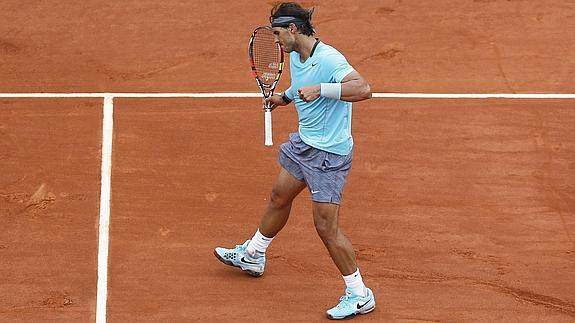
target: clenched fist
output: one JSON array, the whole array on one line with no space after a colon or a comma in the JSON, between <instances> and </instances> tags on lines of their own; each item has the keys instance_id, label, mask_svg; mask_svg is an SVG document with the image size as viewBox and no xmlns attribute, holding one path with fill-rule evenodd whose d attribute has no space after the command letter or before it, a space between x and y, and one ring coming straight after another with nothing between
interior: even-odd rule
<instances>
[{"instance_id":1,"label":"clenched fist","mask_svg":"<svg viewBox=\"0 0 575 323\"><path fill-rule=\"evenodd\" d=\"M310 102L320 97L320 92L321 88L320 85L316 85L312 86L304 87L298 89L298 95L302 100L306 102Z\"/></svg>"}]
</instances>

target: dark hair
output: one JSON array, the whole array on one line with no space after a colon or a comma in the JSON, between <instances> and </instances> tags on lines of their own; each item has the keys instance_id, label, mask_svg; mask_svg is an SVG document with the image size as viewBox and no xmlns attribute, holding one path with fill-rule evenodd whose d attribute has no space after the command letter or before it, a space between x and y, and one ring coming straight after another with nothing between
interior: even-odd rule
<instances>
[{"instance_id":1,"label":"dark hair","mask_svg":"<svg viewBox=\"0 0 575 323\"><path fill-rule=\"evenodd\" d=\"M279 3L274 6L271 11L270 21L275 18L285 16L291 16L302 19L306 22L297 24L296 25L301 33L307 36L315 35L315 31L311 23L311 20L314 9L308 10L304 8L299 4L294 2L282 2L284 3Z\"/></svg>"}]
</instances>

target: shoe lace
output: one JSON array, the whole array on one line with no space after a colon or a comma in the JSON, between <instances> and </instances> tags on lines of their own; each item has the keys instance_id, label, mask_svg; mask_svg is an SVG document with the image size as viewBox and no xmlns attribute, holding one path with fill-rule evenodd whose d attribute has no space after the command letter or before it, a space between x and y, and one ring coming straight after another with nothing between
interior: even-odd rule
<instances>
[{"instance_id":1,"label":"shoe lace","mask_svg":"<svg viewBox=\"0 0 575 323\"><path fill-rule=\"evenodd\" d=\"M248 241L244 242L244 244L239 244L235 246L235 251L241 252L239 251L244 251L247 245L246 242Z\"/></svg>"},{"instance_id":2,"label":"shoe lace","mask_svg":"<svg viewBox=\"0 0 575 323\"><path fill-rule=\"evenodd\" d=\"M339 309L347 307L351 305L350 299L352 296L352 295L351 291L346 289L345 293L344 295L340 297L340 302L337 306Z\"/></svg>"}]
</instances>

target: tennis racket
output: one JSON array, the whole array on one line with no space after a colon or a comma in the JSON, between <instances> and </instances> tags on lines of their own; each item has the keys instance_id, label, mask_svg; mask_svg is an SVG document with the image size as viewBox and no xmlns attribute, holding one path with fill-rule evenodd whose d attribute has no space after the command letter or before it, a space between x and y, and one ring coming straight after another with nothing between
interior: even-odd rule
<instances>
[{"instance_id":1,"label":"tennis racket","mask_svg":"<svg viewBox=\"0 0 575 323\"><path fill-rule=\"evenodd\" d=\"M281 75L283 67L284 54L279 45L275 41L275 36L271 27L266 26L256 28L251 36L249 44L249 54L251 67L258 85L264 98L265 99L272 96ZM271 110L270 106L264 103L265 137L265 146L273 146L272 133L272 125Z\"/></svg>"}]
</instances>

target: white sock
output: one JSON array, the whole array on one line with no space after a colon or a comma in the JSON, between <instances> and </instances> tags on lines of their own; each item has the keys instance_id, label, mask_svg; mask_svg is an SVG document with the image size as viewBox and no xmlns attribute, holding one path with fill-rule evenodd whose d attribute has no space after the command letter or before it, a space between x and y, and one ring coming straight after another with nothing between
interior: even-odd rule
<instances>
[{"instance_id":1,"label":"white sock","mask_svg":"<svg viewBox=\"0 0 575 323\"><path fill-rule=\"evenodd\" d=\"M364 297L366 296L366 288L363 282L362 277L358 268L355 272L351 274L346 276L342 276L345 282L348 289L350 289L353 294L358 295Z\"/></svg>"},{"instance_id":2,"label":"white sock","mask_svg":"<svg viewBox=\"0 0 575 323\"><path fill-rule=\"evenodd\" d=\"M249 255L253 257L258 257L264 254L272 241L274 237L269 238L262 235L258 229L252 238L246 249Z\"/></svg>"}]
</instances>

